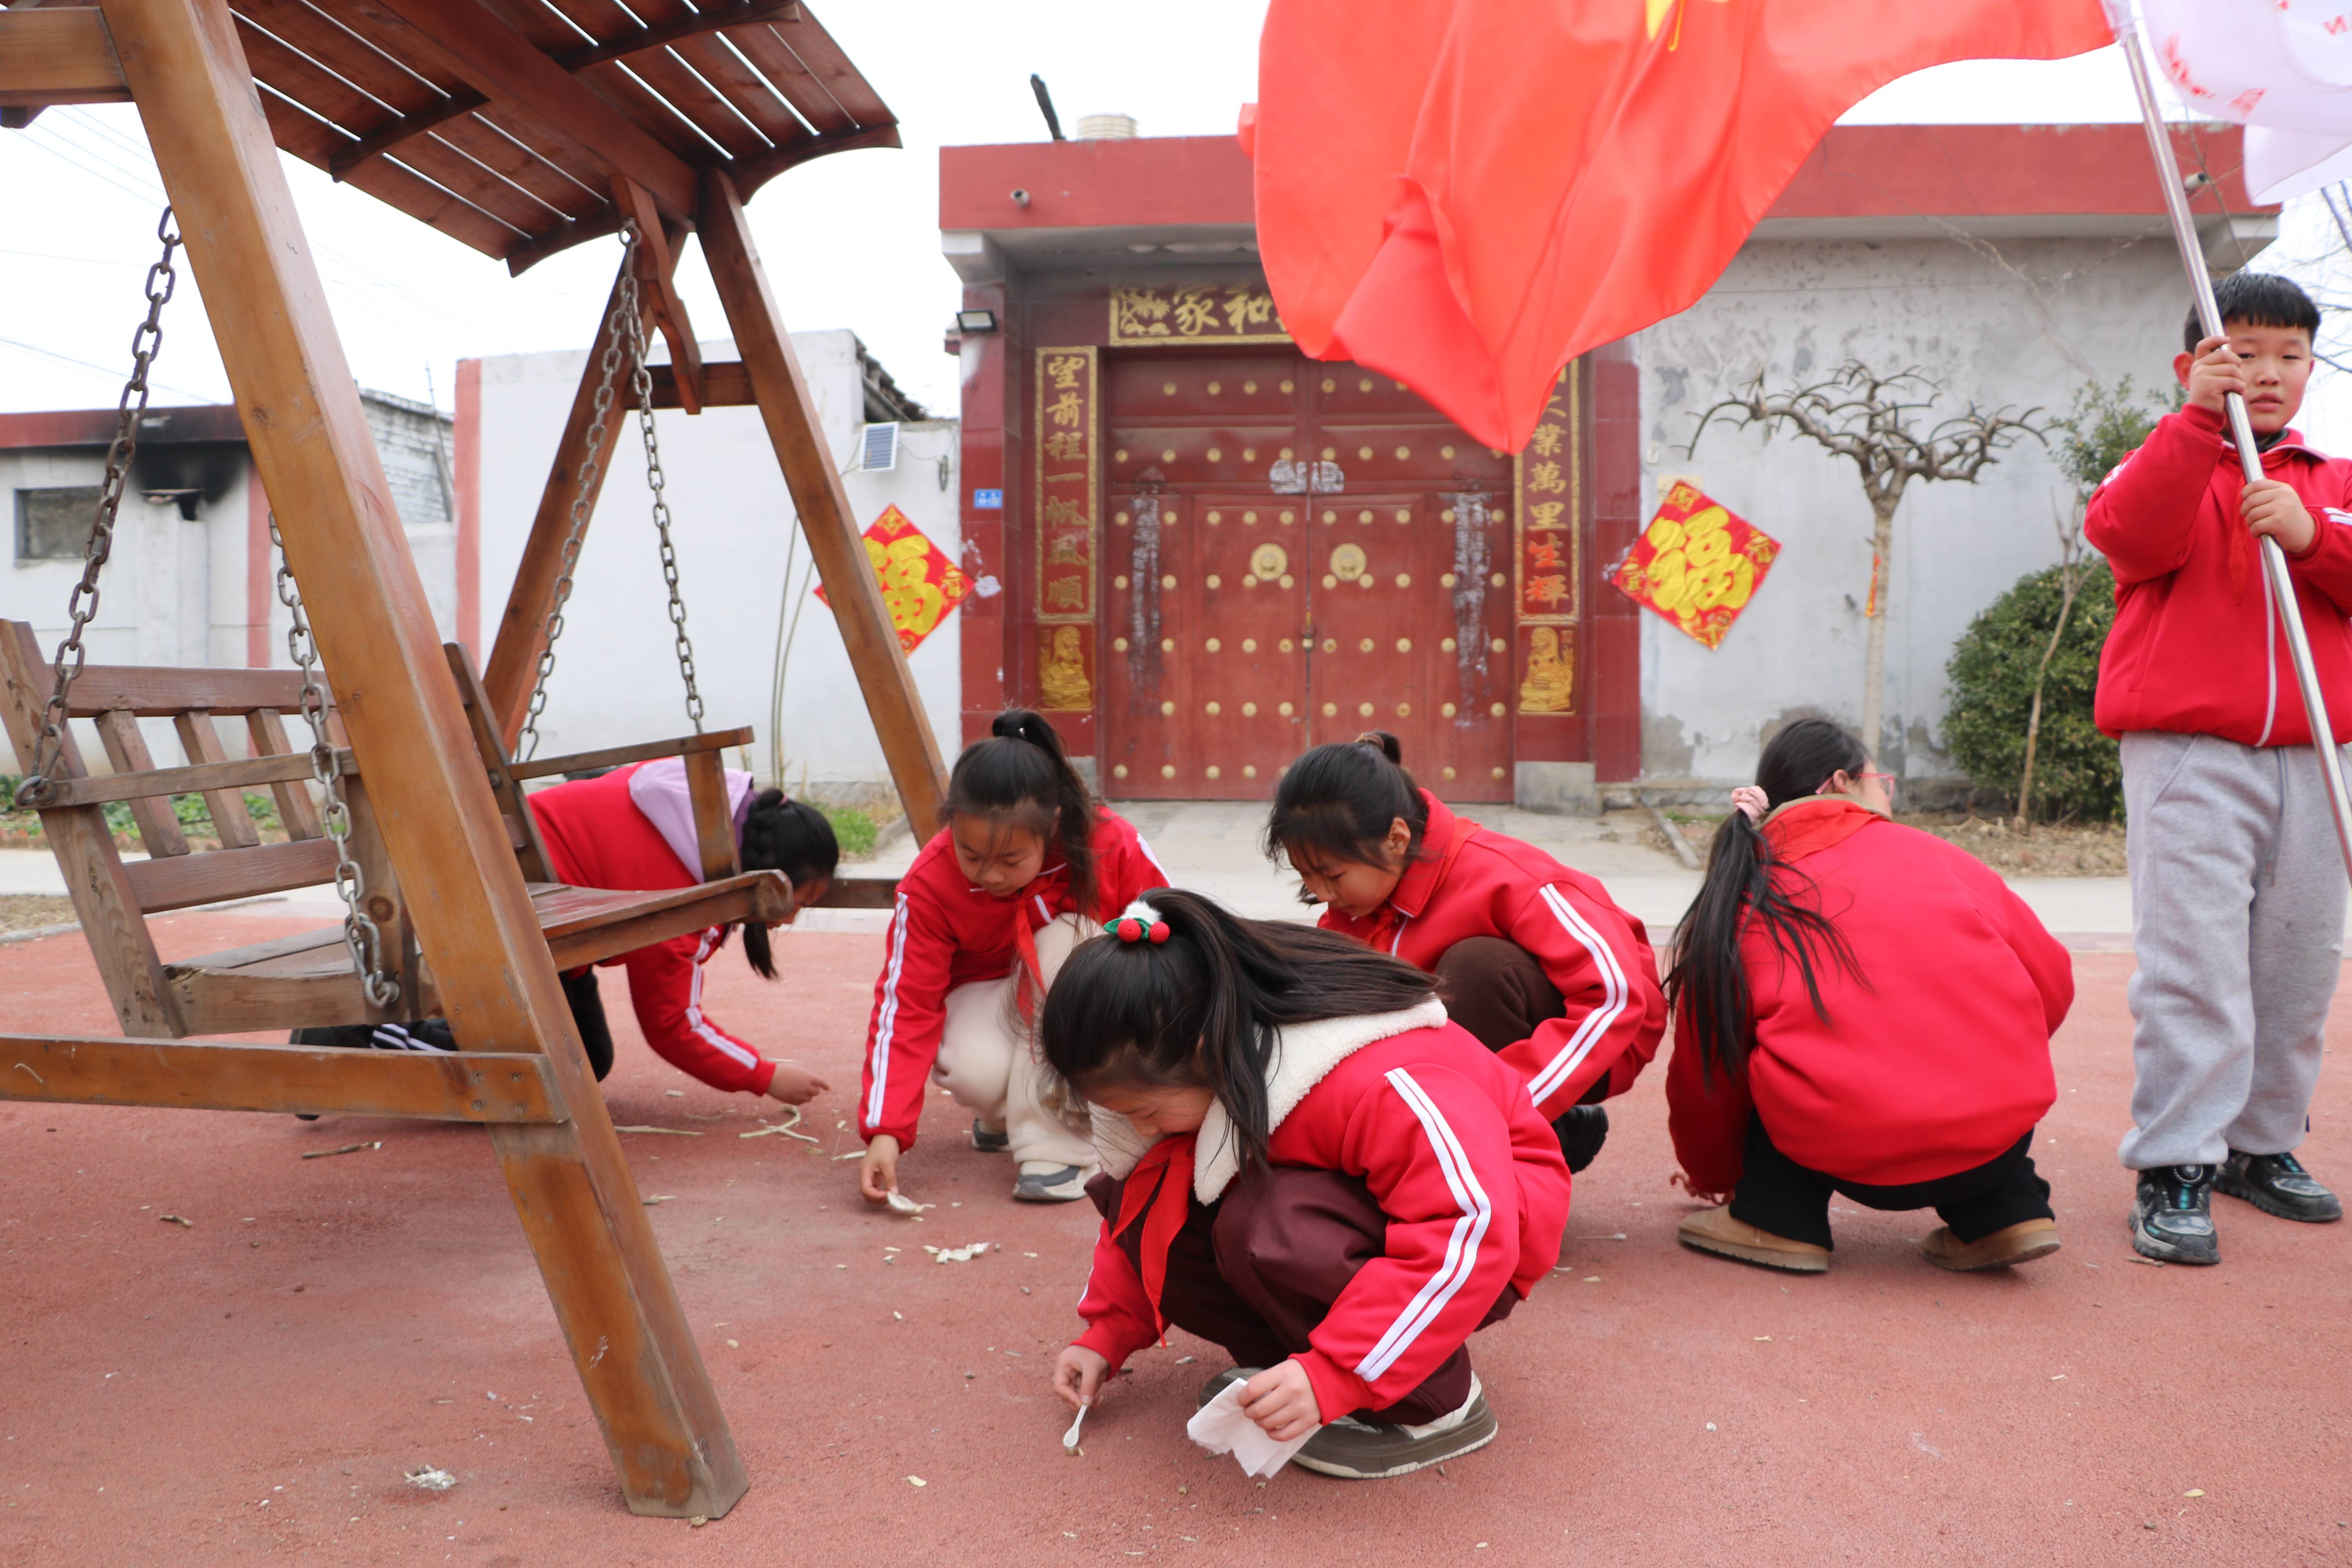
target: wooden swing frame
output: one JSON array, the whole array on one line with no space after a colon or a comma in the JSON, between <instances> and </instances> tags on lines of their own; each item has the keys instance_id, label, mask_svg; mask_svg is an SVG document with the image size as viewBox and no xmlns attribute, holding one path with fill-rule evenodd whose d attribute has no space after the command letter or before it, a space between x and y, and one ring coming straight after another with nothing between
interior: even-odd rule
<instances>
[{"instance_id":1,"label":"wooden swing frame","mask_svg":"<svg viewBox=\"0 0 2352 1568\"><path fill-rule=\"evenodd\" d=\"M560 248L635 224L643 311L671 344L664 397L692 413L715 401L755 404L770 435L911 825L929 832L945 787L941 760L743 215L749 191L800 161L849 146L897 145L895 122L820 27L788 0L730 0L641 26L621 12L588 47L548 37L546 15L499 0L320 0L294 16L287 0L20 0L0 15L0 124L22 126L48 104L129 101L137 105L202 291L253 455L309 611L365 806L356 813L401 894L401 923L462 1049L441 1056L185 1040L164 979L152 1017L119 1008L131 1038L0 1037L0 1099L420 1117L486 1124L631 1510L671 1517L723 1515L749 1482L571 1017L517 827L522 768L507 760L527 710L584 449L599 355L592 353L482 679L441 647L278 155L293 152L520 269ZM79 841L59 845L93 947L128 942L142 906L118 858ZM688 230L698 233L740 354L740 365L704 366L672 278ZM145 781L186 788L299 785L287 752L153 771ZM79 780L73 805L43 812L54 837L88 838L107 781ZM496 137L530 153L465 196L447 170L484 164ZM369 49L405 68L341 112L328 100L362 78ZM883 904L887 884L846 884L826 903ZM257 754L273 751L260 712L286 695L275 687L249 708ZM127 708L106 732L110 752L138 736ZM285 43L289 27L324 24L307 55ZM536 179L546 222L512 197ZM715 773L718 752L693 745L688 769ZM193 730L218 744L207 710Z\"/></svg>"}]
</instances>

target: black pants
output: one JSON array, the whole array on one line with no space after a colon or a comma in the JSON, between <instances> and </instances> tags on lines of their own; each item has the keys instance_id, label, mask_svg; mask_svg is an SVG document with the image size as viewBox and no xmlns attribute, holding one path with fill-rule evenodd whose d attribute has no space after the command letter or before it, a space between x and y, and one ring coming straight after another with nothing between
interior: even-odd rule
<instances>
[{"instance_id":1,"label":"black pants","mask_svg":"<svg viewBox=\"0 0 2352 1568\"><path fill-rule=\"evenodd\" d=\"M1798 1164L1772 1143L1760 1117L1751 1115L1745 1142L1744 1169L1729 1204L1732 1217L1780 1237L1833 1247L1827 1209L1833 1191L1867 1207L1888 1212L1933 1207L1960 1243L1971 1243L2003 1228L2034 1218L2054 1218L2048 1183L2038 1175L2029 1153L2031 1131L2002 1153L1979 1166L1931 1181L1893 1185L1875 1185L1847 1181Z\"/></svg>"},{"instance_id":2,"label":"black pants","mask_svg":"<svg viewBox=\"0 0 2352 1568\"><path fill-rule=\"evenodd\" d=\"M614 1046L593 967L561 976L566 998L597 1081L606 1079L614 1062ZM293 1044L362 1049L375 1048L377 1042L371 1026L307 1026L294 1030L289 1037ZM457 1048L445 1020L436 1018L416 1021L405 1026L409 1032L445 1050Z\"/></svg>"},{"instance_id":3,"label":"black pants","mask_svg":"<svg viewBox=\"0 0 2352 1568\"><path fill-rule=\"evenodd\" d=\"M1278 1166L1234 1180L1215 1203L1204 1205L1188 1194L1188 1218L1170 1246L1160 1305L1170 1322L1223 1348L1238 1365L1268 1367L1310 1348L1310 1335L1359 1268L1384 1253L1387 1217L1362 1180L1338 1172ZM1466 1345L1457 1347L1414 1390L1371 1413L1382 1422L1422 1426L1459 1409L1469 1397L1473 1373ZM1125 1183L1097 1174L1087 1191L1108 1220L1118 1215ZM1500 1321L1517 1304L1517 1290L1507 1283L1478 1327ZM1139 1276L1142 1221L1136 1221L1118 1239ZM1325 1422L1353 1412L1326 1410Z\"/></svg>"},{"instance_id":4,"label":"black pants","mask_svg":"<svg viewBox=\"0 0 2352 1568\"><path fill-rule=\"evenodd\" d=\"M1566 1016L1566 1002L1538 961L1523 949L1502 938L1480 937L1455 942L1441 955L1433 972L1451 1019L1496 1053L1531 1037L1539 1025ZM1580 1097L1580 1104L1598 1104L1608 1096L1612 1075L1603 1071Z\"/></svg>"}]
</instances>

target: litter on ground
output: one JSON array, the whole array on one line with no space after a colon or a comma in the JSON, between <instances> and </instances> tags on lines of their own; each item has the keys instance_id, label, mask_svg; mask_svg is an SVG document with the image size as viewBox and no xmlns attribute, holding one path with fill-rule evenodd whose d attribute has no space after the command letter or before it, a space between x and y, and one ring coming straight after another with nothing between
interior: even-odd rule
<instances>
[{"instance_id":1,"label":"litter on ground","mask_svg":"<svg viewBox=\"0 0 2352 1568\"><path fill-rule=\"evenodd\" d=\"M971 1260L985 1252L992 1243L982 1241L954 1248L943 1248L927 1246L922 1248L925 1252L932 1255L937 1262L943 1264Z\"/></svg>"},{"instance_id":2,"label":"litter on ground","mask_svg":"<svg viewBox=\"0 0 2352 1568\"><path fill-rule=\"evenodd\" d=\"M435 1491L446 1491L457 1484L457 1478L452 1473L439 1468L428 1466L406 1472L405 1478L409 1484L421 1489Z\"/></svg>"}]
</instances>

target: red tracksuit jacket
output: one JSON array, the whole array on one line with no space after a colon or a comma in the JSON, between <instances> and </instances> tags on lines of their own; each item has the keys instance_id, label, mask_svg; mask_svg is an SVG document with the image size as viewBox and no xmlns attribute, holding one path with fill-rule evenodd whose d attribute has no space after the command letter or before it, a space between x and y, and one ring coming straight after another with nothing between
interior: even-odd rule
<instances>
[{"instance_id":1,"label":"red tracksuit jacket","mask_svg":"<svg viewBox=\"0 0 2352 1568\"><path fill-rule=\"evenodd\" d=\"M569 782L528 795L552 872L569 885L634 891L655 891L699 885L699 870L688 868L630 798L629 781L636 764L590 780ZM728 929L716 927L680 936L603 961L600 966L625 966L632 1006L645 1038L668 1062L716 1089L764 1094L775 1068L751 1046L717 1026L701 1011L702 965L726 942Z\"/></svg>"},{"instance_id":2,"label":"red tracksuit jacket","mask_svg":"<svg viewBox=\"0 0 2352 1568\"><path fill-rule=\"evenodd\" d=\"M1521 1076L1431 1005L1406 1015L1334 1020L1285 1031L1268 1097L1275 1121L1268 1152L1272 1165L1339 1171L1362 1179L1389 1220L1383 1254L1364 1263L1310 1336L1311 1349L1294 1357L1307 1370L1324 1419L1393 1404L1422 1383L1472 1334L1507 1285L1524 1299L1557 1262L1570 1201L1570 1181L1554 1131L1528 1100ZM1160 1338L1154 1307L1137 1271L1104 1224L1079 1313L1088 1326L1075 1342L1104 1355L1115 1372L1129 1354ZM1195 1168L1192 1195L1213 1203L1234 1174L1231 1154ZM1228 1148L1220 1109L1199 1132L1179 1135L1208 1149ZM1350 1040L1349 1026L1370 1026L1378 1037ZM1376 1035L1425 1015L1429 1024Z\"/></svg>"},{"instance_id":3,"label":"red tracksuit jacket","mask_svg":"<svg viewBox=\"0 0 2352 1568\"><path fill-rule=\"evenodd\" d=\"M1750 1110L1760 1116L1775 1145L1801 1165L1863 1184L1900 1185L1954 1174L1993 1159L2032 1128L2055 1100L2049 1041L2074 999L2070 956L1995 872L1958 847L1836 797L1788 804L1766 819L1763 831L1779 860L1775 880L1835 921L1859 963L1859 979L1812 947L1813 968L1829 1019L1815 1014L1800 973L1759 930L1746 931L1741 947L1753 1005L1754 1046L1742 1080L1703 1071L1685 1016L1679 1019L1667 1081L1669 1128L1678 1159L1696 1190L1727 1193L1738 1179Z\"/></svg>"},{"instance_id":4,"label":"red tracksuit jacket","mask_svg":"<svg viewBox=\"0 0 2352 1568\"><path fill-rule=\"evenodd\" d=\"M2242 471L2221 416L2190 405L2160 420L2140 447L2105 479L2088 504L2085 538L2109 559L2116 582L2117 616L2102 654L2095 714L2099 729L2115 737L2134 730L2210 734L2249 746L2308 745L2312 740L2281 624L2272 605L2255 541L2241 519ZM2289 559L2291 576L2337 742L2352 737L2352 463L2316 454L2291 429L2263 457L2264 477L2286 482L2301 496L2318 527L2311 549Z\"/></svg>"},{"instance_id":5,"label":"red tracksuit jacket","mask_svg":"<svg viewBox=\"0 0 2352 1568\"><path fill-rule=\"evenodd\" d=\"M1075 909L1064 864L1056 858L1014 897L999 899L970 882L958 867L950 833L943 828L920 852L900 881L869 1029L858 1114L860 1137L889 1134L905 1149L913 1146L927 1082L940 1047L947 994L960 985L1008 976L1016 963L1016 926L1024 922L1032 933ZM1111 918L1144 891L1168 885L1165 874L1132 826L1111 812L1100 811L1094 838L1097 920Z\"/></svg>"},{"instance_id":6,"label":"red tracksuit jacket","mask_svg":"<svg viewBox=\"0 0 2352 1568\"><path fill-rule=\"evenodd\" d=\"M1609 1096L1624 1093L1657 1050L1667 1019L1654 957L1643 923L1613 903L1600 880L1562 865L1539 848L1458 817L1424 790L1428 816L1422 858L1412 864L1385 905L1360 921L1327 907L1318 922L1432 972L1449 947L1470 937L1495 937L1512 942L1535 956L1567 1003L1565 1015L1499 1054L1519 1069L1541 1114L1556 1119L1606 1074Z\"/></svg>"}]
</instances>

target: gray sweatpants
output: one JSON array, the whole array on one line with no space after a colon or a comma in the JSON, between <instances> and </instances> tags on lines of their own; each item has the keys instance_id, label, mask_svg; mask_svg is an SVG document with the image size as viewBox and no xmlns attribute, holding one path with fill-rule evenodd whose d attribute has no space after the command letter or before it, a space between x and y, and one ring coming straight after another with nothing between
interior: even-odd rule
<instances>
[{"instance_id":1,"label":"gray sweatpants","mask_svg":"<svg viewBox=\"0 0 2352 1568\"><path fill-rule=\"evenodd\" d=\"M2203 734L2131 732L2121 741L2137 969L2127 988L2136 1027L2133 1129L2121 1142L2120 1160L2129 1169L2222 1162L2230 1152L2285 1153L2301 1143L2322 1058L2324 1026L2339 973L2347 885L2325 785L2312 748L2253 748Z\"/></svg>"}]
</instances>

